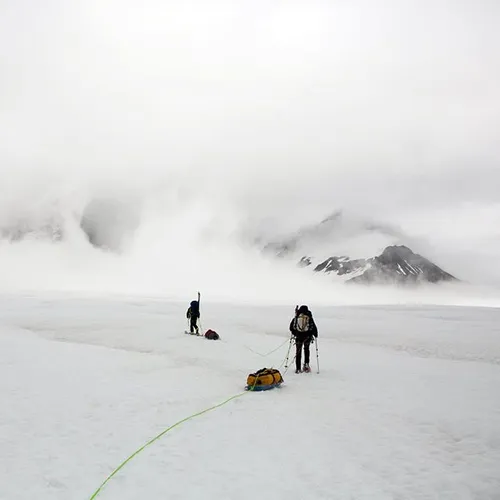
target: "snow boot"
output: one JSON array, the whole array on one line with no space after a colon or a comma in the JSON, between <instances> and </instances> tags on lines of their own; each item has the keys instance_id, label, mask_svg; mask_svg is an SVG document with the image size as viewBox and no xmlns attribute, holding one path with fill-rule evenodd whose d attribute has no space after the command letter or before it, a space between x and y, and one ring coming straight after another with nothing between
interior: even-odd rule
<instances>
[{"instance_id":1,"label":"snow boot","mask_svg":"<svg viewBox=\"0 0 500 500\"><path fill-rule=\"evenodd\" d=\"M307 373L309 373L311 370L309 366L309 364L304 364L303 371Z\"/></svg>"}]
</instances>

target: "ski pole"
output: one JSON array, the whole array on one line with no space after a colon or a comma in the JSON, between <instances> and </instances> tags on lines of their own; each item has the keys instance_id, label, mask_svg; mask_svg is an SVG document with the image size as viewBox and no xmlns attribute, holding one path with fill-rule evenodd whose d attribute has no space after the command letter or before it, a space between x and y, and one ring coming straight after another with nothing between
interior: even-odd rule
<instances>
[{"instance_id":1,"label":"ski pole","mask_svg":"<svg viewBox=\"0 0 500 500\"><path fill-rule=\"evenodd\" d=\"M319 362L318 342L318 340L317 336L315 340L316 348L317 366L317 371L318 375L320 373Z\"/></svg>"}]
</instances>

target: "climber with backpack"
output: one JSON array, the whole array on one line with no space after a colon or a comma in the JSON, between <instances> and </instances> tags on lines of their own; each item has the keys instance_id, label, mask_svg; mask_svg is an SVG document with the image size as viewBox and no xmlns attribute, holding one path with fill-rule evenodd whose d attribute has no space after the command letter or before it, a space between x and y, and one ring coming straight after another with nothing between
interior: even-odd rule
<instances>
[{"instance_id":1,"label":"climber with backpack","mask_svg":"<svg viewBox=\"0 0 500 500\"><path fill-rule=\"evenodd\" d=\"M296 350L296 373L301 373L301 369L302 347L304 350L304 359L303 372L311 372L309 364L310 358L310 345L318 335L318 330L313 318L312 313L305 304L295 308L295 316L292 320L289 327L291 333L295 340Z\"/></svg>"},{"instance_id":2,"label":"climber with backpack","mask_svg":"<svg viewBox=\"0 0 500 500\"><path fill-rule=\"evenodd\" d=\"M200 318L199 301L195 300L190 302L190 306L187 311L186 316L190 321L190 333L193 334L199 335L199 329L197 323L198 319Z\"/></svg>"}]
</instances>

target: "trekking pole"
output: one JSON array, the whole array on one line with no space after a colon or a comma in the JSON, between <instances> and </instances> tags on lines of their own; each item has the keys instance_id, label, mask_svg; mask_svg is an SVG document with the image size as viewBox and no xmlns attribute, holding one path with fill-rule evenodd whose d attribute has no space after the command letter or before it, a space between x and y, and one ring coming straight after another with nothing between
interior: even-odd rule
<instances>
[{"instance_id":1,"label":"trekking pole","mask_svg":"<svg viewBox=\"0 0 500 500\"><path fill-rule=\"evenodd\" d=\"M315 340L316 348L317 366L317 371L318 375L320 373L319 362L318 342L318 340L317 336Z\"/></svg>"},{"instance_id":2,"label":"trekking pole","mask_svg":"<svg viewBox=\"0 0 500 500\"><path fill-rule=\"evenodd\" d=\"M288 367L289 354L291 349L292 344L292 340L293 336L291 334L290 336L289 347L287 353L284 366L286 370Z\"/></svg>"},{"instance_id":3,"label":"trekking pole","mask_svg":"<svg viewBox=\"0 0 500 500\"><path fill-rule=\"evenodd\" d=\"M295 363L296 356L295 354L290 364L291 365L293 365L294 361ZM289 368L289 366L287 367L285 367L285 369L283 373L283 375L286 374Z\"/></svg>"}]
</instances>

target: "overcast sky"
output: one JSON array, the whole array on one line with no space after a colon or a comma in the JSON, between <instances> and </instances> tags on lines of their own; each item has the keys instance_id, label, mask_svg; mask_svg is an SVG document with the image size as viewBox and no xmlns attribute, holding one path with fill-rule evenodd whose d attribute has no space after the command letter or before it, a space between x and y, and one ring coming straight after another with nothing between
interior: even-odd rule
<instances>
[{"instance_id":1,"label":"overcast sky","mask_svg":"<svg viewBox=\"0 0 500 500\"><path fill-rule=\"evenodd\" d=\"M63 178L66 183L99 179L110 185L182 186L186 190L255 216L277 216L295 220L320 217L340 207L408 224L410 230L430 233L461 223L464 236L499 238L500 214L500 2L493 0L312 0L292 1L44 0L3 0L0 4L0 177L2 197L17 184L29 182L45 186Z\"/></svg>"}]
</instances>

